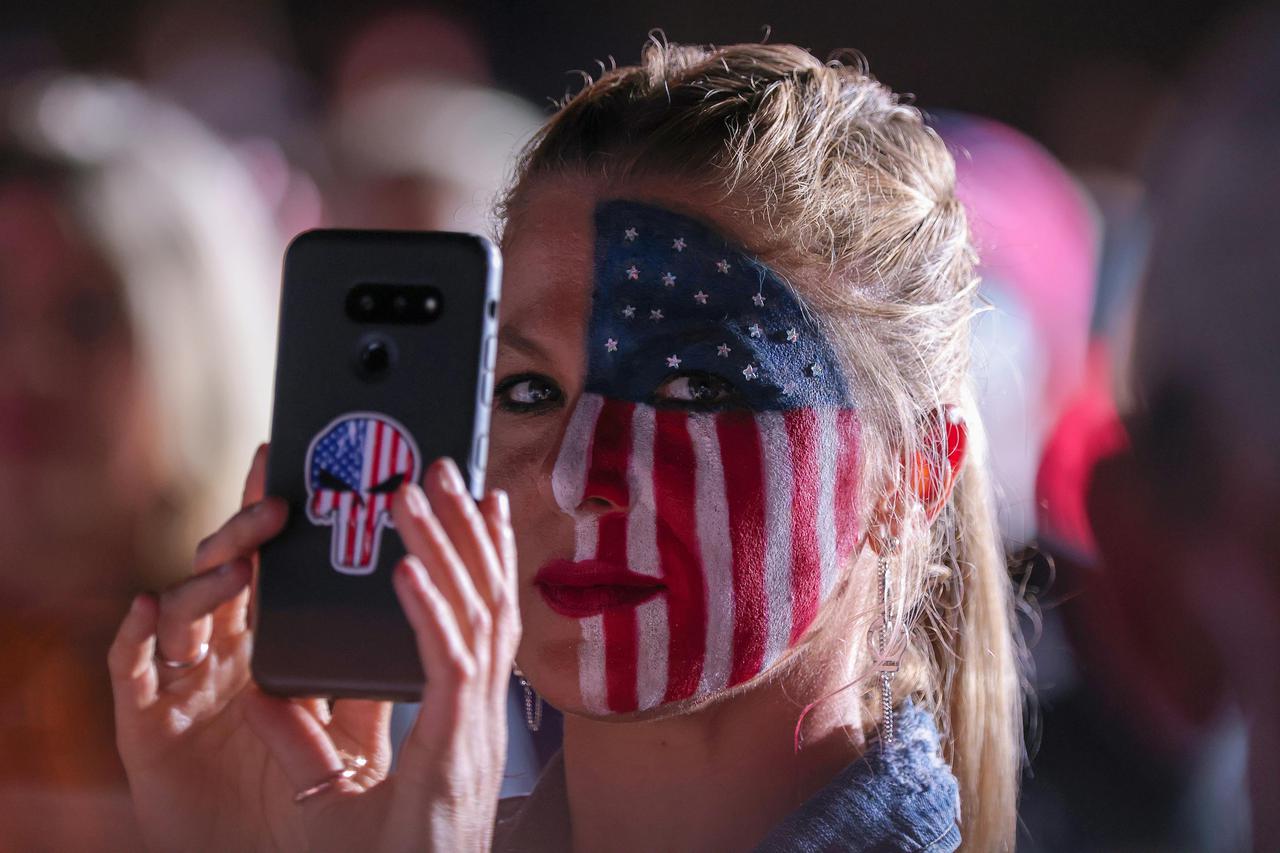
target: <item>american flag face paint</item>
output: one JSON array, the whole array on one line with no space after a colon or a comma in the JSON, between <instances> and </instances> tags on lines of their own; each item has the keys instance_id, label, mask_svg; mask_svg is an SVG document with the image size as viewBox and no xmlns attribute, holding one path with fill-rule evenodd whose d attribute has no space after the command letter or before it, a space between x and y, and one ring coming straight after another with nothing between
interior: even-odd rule
<instances>
[{"instance_id":1,"label":"american flag face paint","mask_svg":"<svg viewBox=\"0 0 1280 853\"><path fill-rule=\"evenodd\" d=\"M832 590L856 543L856 476L858 424L851 394L832 348L795 293L774 273L698 222L659 208L627 201L608 201L596 208L595 287L587 336L588 370L584 390L572 413L552 475L556 501L576 522L575 560L544 567L536 581L552 609L581 621L579 677L584 706L594 714L627 713L713 693L761 674L801 637Z\"/></svg>"},{"instance_id":2,"label":"american flag face paint","mask_svg":"<svg viewBox=\"0 0 1280 853\"><path fill-rule=\"evenodd\" d=\"M396 490L403 482L419 480L420 456L413 438L403 426L388 416L375 413L353 413L335 419L313 438L306 457L308 499L306 516L312 524L332 527L330 563L337 572L355 575L371 574L376 568L383 527L394 526L390 514L390 504Z\"/></svg>"}]
</instances>

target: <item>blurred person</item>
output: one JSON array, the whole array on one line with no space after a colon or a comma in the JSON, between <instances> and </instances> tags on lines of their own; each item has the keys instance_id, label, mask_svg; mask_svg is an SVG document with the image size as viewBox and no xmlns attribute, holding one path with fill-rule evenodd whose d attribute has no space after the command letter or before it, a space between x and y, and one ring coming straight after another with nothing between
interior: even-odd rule
<instances>
[{"instance_id":1,"label":"blurred person","mask_svg":"<svg viewBox=\"0 0 1280 853\"><path fill-rule=\"evenodd\" d=\"M365 90L406 78L424 77L483 87L492 85L492 74L486 48L476 30L458 18L437 9L423 8L396 8L376 13L358 25L342 46L331 72L331 87L334 102L341 104Z\"/></svg>"},{"instance_id":2,"label":"blurred person","mask_svg":"<svg viewBox=\"0 0 1280 853\"><path fill-rule=\"evenodd\" d=\"M1019 695L1009 587L993 517L983 436L967 366L977 281L965 213L954 192L954 165L941 139L859 61L826 63L791 45L675 46L653 40L638 65L611 69L566 103L529 146L504 207L504 304L489 471L497 490L475 506L447 459L396 495L392 515L409 552L393 579L428 673L420 716L390 774L387 702L284 700L258 692L249 680L246 608L254 551L285 525L288 506L262 494L264 453L251 469L244 508L196 552L196 575L162 600L137 596L111 650L119 742L147 834L155 846L239 849L264 843L339 849L485 849L495 840L508 678L515 659L537 692L566 713L565 746L529 798L502 805L497 849L919 849L1011 850L1019 760Z\"/></svg>"},{"instance_id":3,"label":"blurred person","mask_svg":"<svg viewBox=\"0 0 1280 853\"><path fill-rule=\"evenodd\" d=\"M1044 443L1063 406L1083 377L1098 262L1099 225L1091 203L1071 174L1037 142L1007 125L983 117L940 111L932 122L954 153L957 165L957 195L966 206L980 259L981 293L994 309L975 319L975 374L978 378L979 403L990 439L1000 525L1007 549L1014 553L1036 540L1035 476Z\"/></svg>"},{"instance_id":4,"label":"blurred person","mask_svg":"<svg viewBox=\"0 0 1280 853\"><path fill-rule=\"evenodd\" d=\"M188 111L216 133L245 164L284 238L321 224L325 214L314 176L325 168L323 141L314 127L319 100L313 82L299 69L281 9L253 0L226 0L216 3L151 1L140 12L134 49L137 72L148 88Z\"/></svg>"},{"instance_id":5,"label":"blurred person","mask_svg":"<svg viewBox=\"0 0 1280 853\"><path fill-rule=\"evenodd\" d=\"M1115 607L1140 652L1151 683L1179 719L1190 722L1201 737L1223 725L1223 712L1235 707L1247 732L1248 808L1254 850L1272 849L1280 826L1280 671L1271 660L1280 649L1280 550L1274 528L1280 504L1280 399L1274 392L1280 359L1274 328L1279 309L1275 277L1280 265L1280 199L1274 190L1280 183L1280 13L1272 10L1250 15L1219 40L1183 90L1184 98L1153 161L1150 178L1152 239L1119 401L1129 445L1103 458L1094 469L1087 506L1093 534L1114 581ZM1227 780L1202 803L1227 812L1246 809Z\"/></svg>"},{"instance_id":6,"label":"blurred person","mask_svg":"<svg viewBox=\"0 0 1280 853\"><path fill-rule=\"evenodd\" d=\"M491 211L498 192L510 178L517 153L543 120L538 111L519 97L482 86L443 78L407 76L371 83L338 102L330 123L335 179L331 194L335 222L347 226L469 231L479 233L494 233Z\"/></svg>"},{"instance_id":7,"label":"blurred person","mask_svg":"<svg viewBox=\"0 0 1280 853\"><path fill-rule=\"evenodd\" d=\"M105 657L112 632L133 593L175 581L194 543L239 492L235 474L266 429L272 324L271 293L278 239L244 172L220 143L189 116L124 81L76 76L52 76L24 82L3 94L0 145L0 756L0 844L23 849L119 849L127 846L129 820L107 816L123 793L125 780L114 745Z\"/></svg>"}]
</instances>

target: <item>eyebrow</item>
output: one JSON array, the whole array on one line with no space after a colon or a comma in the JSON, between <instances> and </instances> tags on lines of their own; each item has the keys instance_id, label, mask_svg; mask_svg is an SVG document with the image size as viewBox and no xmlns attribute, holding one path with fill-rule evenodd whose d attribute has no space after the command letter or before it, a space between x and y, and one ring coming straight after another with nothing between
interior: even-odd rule
<instances>
[{"instance_id":1,"label":"eyebrow","mask_svg":"<svg viewBox=\"0 0 1280 853\"><path fill-rule=\"evenodd\" d=\"M498 339L500 348L506 347L520 351L536 359L550 360L550 356L546 349L512 325L505 325L500 328Z\"/></svg>"}]
</instances>

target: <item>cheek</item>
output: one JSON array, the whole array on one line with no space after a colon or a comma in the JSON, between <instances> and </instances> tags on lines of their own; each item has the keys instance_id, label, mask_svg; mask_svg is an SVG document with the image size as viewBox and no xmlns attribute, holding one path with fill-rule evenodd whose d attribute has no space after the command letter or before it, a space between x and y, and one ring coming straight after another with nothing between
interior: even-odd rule
<instances>
[{"instance_id":1,"label":"cheek","mask_svg":"<svg viewBox=\"0 0 1280 853\"><path fill-rule=\"evenodd\" d=\"M597 621L585 622L581 661L584 705L599 713L628 712L711 694L756 678L801 638L830 594L856 543L858 421L852 410L800 409L782 412L695 414L636 406L629 430L609 424L594 435L631 434L625 454L592 454L586 481L618 485L614 501L626 506L625 524L599 522L593 539L597 557L624 559L631 571L660 577L666 591L639 606L607 612Z\"/></svg>"},{"instance_id":2,"label":"cheek","mask_svg":"<svg viewBox=\"0 0 1280 853\"><path fill-rule=\"evenodd\" d=\"M722 464L724 489L696 496L709 507L699 513L698 542L707 618L705 652L706 672L696 692L705 693L743 683L765 671L800 640L831 593L857 542L857 422L853 411L800 409L791 411L718 416L714 438L694 449L699 460L715 454ZM675 589L673 599L683 598L683 588Z\"/></svg>"}]
</instances>

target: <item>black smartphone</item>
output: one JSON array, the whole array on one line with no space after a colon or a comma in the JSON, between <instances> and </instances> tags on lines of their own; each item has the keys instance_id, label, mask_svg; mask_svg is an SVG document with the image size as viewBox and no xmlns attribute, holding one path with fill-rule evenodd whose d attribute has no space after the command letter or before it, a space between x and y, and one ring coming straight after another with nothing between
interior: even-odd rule
<instances>
[{"instance_id":1,"label":"black smartphone","mask_svg":"<svg viewBox=\"0 0 1280 853\"><path fill-rule=\"evenodd\" d=\"M497 249L485 238L468 234L314 229L295 238L285 253L270 449L265 491L289 502L289 520L283 532L261 549L254 610L253 677L265 691L285 696L339 696L416 700L425 681L412 631L394 593L390 574L405 552L389 513L391 497L405 480L419 481L433 460L448 455L456 461L474 498L480 498L484 487L501 265Z\"/></svg>"}]
</instances>

